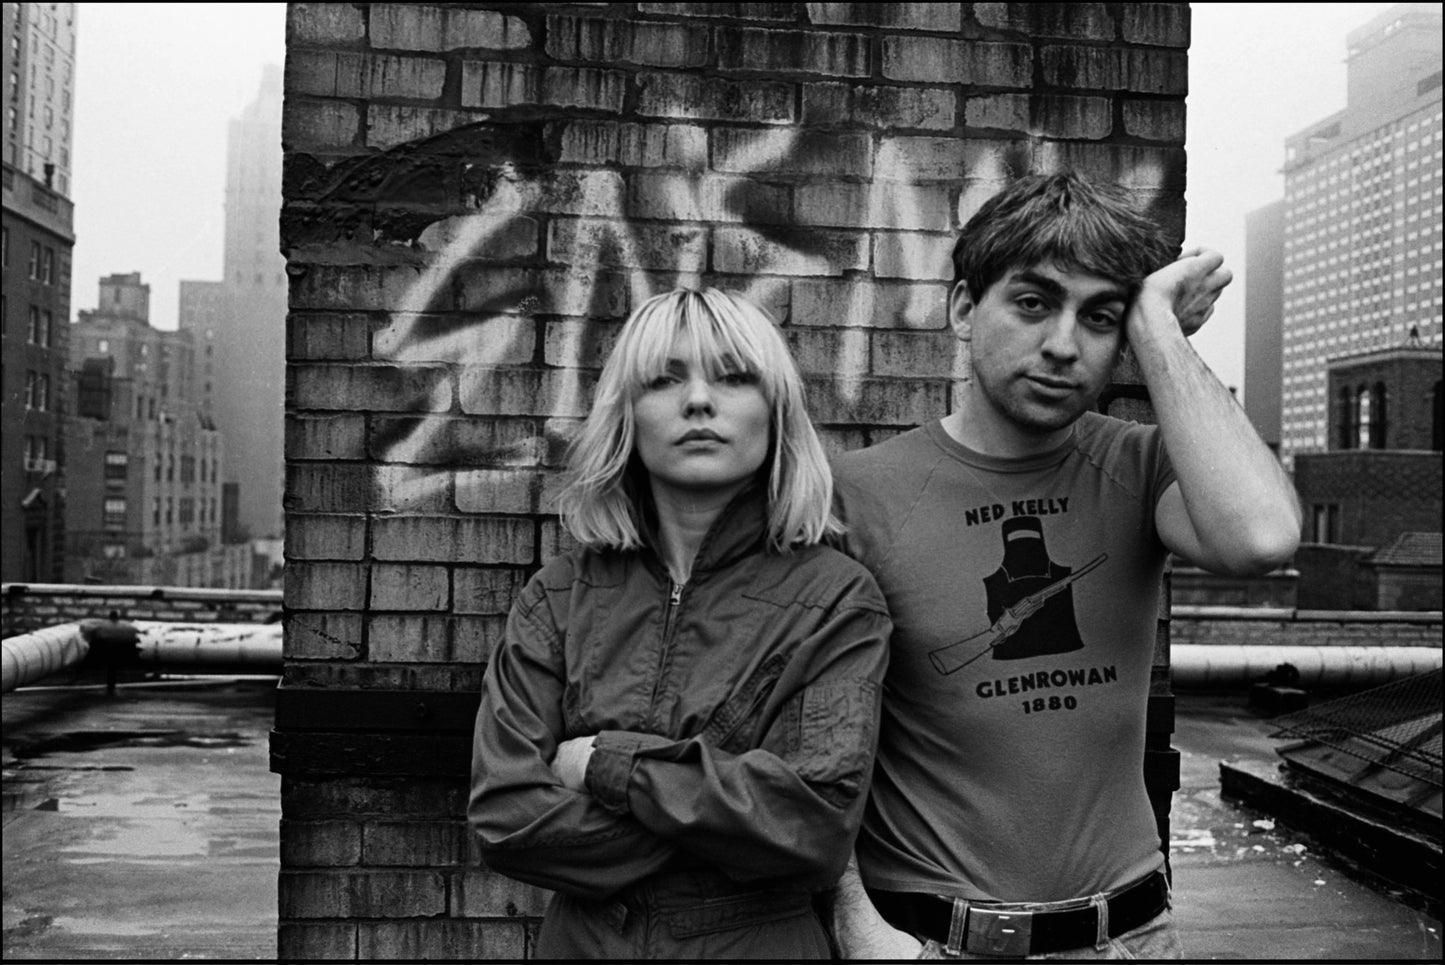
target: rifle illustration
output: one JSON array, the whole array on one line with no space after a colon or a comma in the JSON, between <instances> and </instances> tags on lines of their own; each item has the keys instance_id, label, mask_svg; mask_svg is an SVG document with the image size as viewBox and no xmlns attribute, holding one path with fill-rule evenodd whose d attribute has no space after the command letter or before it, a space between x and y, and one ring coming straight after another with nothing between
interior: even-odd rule
<instances>
[{"instance_id":1,"label":"rifle illustration","mask_svg":"<svg viewBox=\"0 0 1445 965\"><path fill-rule=\"evenodd\" d=\"M1070 574L1025 597L1013 606L1007 607L990 628L957 642L929 652L930 661L941 674L948 675L967 666L1013 635L1027 618L1036 613L1047 601L1102 564L1107 558L1107 553L1103 553ZM981 648L973 652L981 642Z\"/></svg>"}]
</instances>

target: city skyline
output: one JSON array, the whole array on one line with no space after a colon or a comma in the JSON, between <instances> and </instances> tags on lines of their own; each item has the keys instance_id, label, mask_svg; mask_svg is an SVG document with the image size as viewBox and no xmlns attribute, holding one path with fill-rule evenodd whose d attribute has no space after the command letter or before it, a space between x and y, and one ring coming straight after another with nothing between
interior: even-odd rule
<instances>
[{"instance_id":1,"label":"city skyline","mask_svg":"<svg viewBox=\"0 0 1445 965\"><path fill-rule=\"evenodd\" d=\"M75 183L77 241L72 274L72 313L94 305L97 279L113 272L142 271L153 285L153 324L167 329L178 325L179 281L219 279L222 274L226 129L260 90L264 65L284 63L284 4L210 4L191 7L81 4L79 18ZM1246 213L1283 195L1284 140L1301 128L1345 105L1345 35L1395 4L1263 4L1193 3L1187 141L1189 163L1186 243L1222 250L1237 276L1208 326L1193 338L1197 349L1228 385L1244 388L1244 221ZM163 164L148 145L169 142ZM198 38L225 36L221 50ZM188 84L165 86L174 77L190 77ZM147 50L147 58L133 58L136 44ZM158 101L155 111L138 109L150 99ZM173 137L180 118L186 138Z\"/></svg>"}]
</instances>

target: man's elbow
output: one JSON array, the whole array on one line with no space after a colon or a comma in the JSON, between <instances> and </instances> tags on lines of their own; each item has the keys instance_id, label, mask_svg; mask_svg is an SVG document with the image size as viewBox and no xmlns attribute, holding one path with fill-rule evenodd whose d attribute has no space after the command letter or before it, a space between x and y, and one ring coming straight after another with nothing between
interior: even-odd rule
<instances>
[{"instance_id":1,"label":"man's elbow","mask_svg":"<svg viewBox=\"0 0 1445 965\"><path fill-rule=\"evenodd\" d=\"M1265 574L1285 566L1292 560L1300 542L1298 524L1263 527L1252 530L1247 537L1222 550L1213 561L1214 565L1205 567L1223 575L1236 576L1256 576Z\"/></svg>"}]
</instances>

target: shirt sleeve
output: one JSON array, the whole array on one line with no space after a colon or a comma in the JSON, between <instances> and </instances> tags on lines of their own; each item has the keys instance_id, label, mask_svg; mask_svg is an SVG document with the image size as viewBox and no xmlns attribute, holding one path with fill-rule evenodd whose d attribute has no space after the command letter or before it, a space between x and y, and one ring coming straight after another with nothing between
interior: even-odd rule
<instances>
[{"instance_id":1,"label":"shirt sleeve","mask_svg":"<svg viewBox=\"0 0 1445 965\"><path fill-rule=\"evenodd\" d=\"M877 590L869 583L877 604L844 601L799 648L808 670L800 677L784 675L762 705L764 725L758 746L733 753L710 742L708 733L682 741L651 735L606 730L598 735L586 774L587 785L598 801L619 815L629 815L661 840L670 841L736 880L798 876L814 888L830 887L844 868L859 826L871 776L879 722L881 685L888 658L889 621Z\"/></svg>"},{"instance_id":2,"label":"shirt sleeve","mask_svg":"<svg viewBox=\"0 0 1445 965\"><path fill-rule=\"evenodd\" d=\"M602 898L663 868L678 849L628 814L604 807L592 795L565 788L549 767L564 730L562 710L564 672L561 647L540 582L534 579L513 608L504 637L486 671L475 730L468 815L488 868L518 880L585 898Z\"/></svg>"}]
</instances>

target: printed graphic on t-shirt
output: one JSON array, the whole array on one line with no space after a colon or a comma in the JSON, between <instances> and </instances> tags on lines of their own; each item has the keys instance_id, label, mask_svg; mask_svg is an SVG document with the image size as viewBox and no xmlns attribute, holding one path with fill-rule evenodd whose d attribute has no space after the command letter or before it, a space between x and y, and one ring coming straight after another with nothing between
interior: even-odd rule
<instances>
[{"instance_id":1,"label":"printed graphic on t-shirt","mask_svg":"<svg viewBox=\"0 0 1445 965\"><path fill-rule=\"evenodd\" d=\"M987 654L994 660L1012 660L1075 651L1083 648L1074 613L1072 586L1107 560L1104 552L1077 569L1055 562L1048 555L1041 518L1031 515L1016 515L1002 523L1003 558L998 570L983 578L991 626L958 642L930 652L929 657L938 672L947 675L965 667Z\"/></svg>"}]
</instances>

